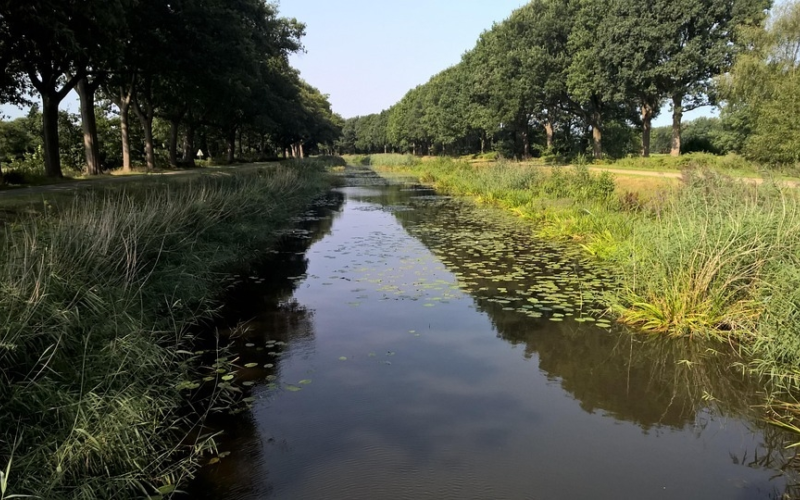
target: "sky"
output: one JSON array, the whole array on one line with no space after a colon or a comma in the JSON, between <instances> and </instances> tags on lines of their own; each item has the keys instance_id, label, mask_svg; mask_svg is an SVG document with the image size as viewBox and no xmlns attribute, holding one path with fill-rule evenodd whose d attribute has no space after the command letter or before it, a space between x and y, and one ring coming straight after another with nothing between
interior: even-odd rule
<instances>
[{"instance_id":1,"label":"sky","mask_svg":"<svg viewBox=\"0 0 800 500\"><path fill-rule=\"evenodd\" d=\"M411 89L426 82L434 75L459 62L462 55L474 46L481 33L509 16L513 10L525 4L527 0L404 0L400 3L381 0L281 0L279 5L281 16L297 18L308 26L304 43L307 53L294 56L292 62L306 80L329 96L334 110L346 118L380 112L396 103Z\"/></svg>"},{"instance_id":2,"label":"sky","mask_svg":"<svg viewBox=\"0 0 800 500\"><path fill-rule=\"evenodd\" d=\"M481 33L509 16L513 10L525 4L527 0L406 0L399 1L374 0L279 0L280 16L296 18L306 24L305 52L291 56L292 65L301 71L302 77L329 97L333 110L346 118L380 112L396 103L411 89L426 82L437 73L459 62L462 54L473 48ZM79 108L74 92L62 102L62 108L77 113ZM0 114L12 117L21 116L25 112L11 106L0 106ZM654 122L655 126L669 125L671 121L669 110L665 108ZM710 114L713 110L707 107L684 115L686 119Z\"/></svg>"}]
</instances>

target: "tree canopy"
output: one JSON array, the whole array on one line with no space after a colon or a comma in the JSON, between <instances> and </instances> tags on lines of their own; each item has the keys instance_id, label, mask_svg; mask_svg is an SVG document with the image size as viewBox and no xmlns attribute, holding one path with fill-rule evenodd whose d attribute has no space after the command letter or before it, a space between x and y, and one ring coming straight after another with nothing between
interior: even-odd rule
<instances>
[{"instance_id":1,"label":"tree canopy","mask_svg":"<svg viewBox=\"0 0 800 500\"><path fill-rule=\"evenodd\" d=\"M672 154L679 154L683 111L712 102L713 78L730 70L736 55L747 43L741 33L759 27L770 4L769 0L654 0L532 0L482 34L473 49L464 54L460 63L435 76L428 82L410 91L402 100L380 115L353 118L344 125L348 133L337 145L342 152L375 152L389 149L417 153L472 153L486 151L487 144L505 155L520 157L551 153L592 155L596 158L637 153L649 156L651 122L666 102L673 103ZM638 136L641 145L634 151L632 138Z\"/></svg>"},{"instance_id":2,"label":"tree canopy","mask_svg":"<svg viewBox=\"0 0 800 500\"><path fill-rule=\"evenodd\" d=\"M306 27L298 20L281 17L276 4L258 0L91 0L80 2L0 0L0 65L4 69L0 85L0 103L18 103L26 100L26 91L35 91L42 100L43 140L46 173L51 176L62 176L58 137L59 103L75 88L81 97L84 140L89 173L97 173L98 141L94 96L113 101L119 109L124 167L130 168L132 130L127 117L133 110L142 130L146 165L154 169L156 161L155 129L163 122L171 129L168 137L169 163L178 163L178 140L183 136L183 159L191 162L198 145L207 154L232 160L245 151L266 156L317 149L320 144L331 145L339 134L342 120L334 115L325 95L306 83L289 64L287 56L301 50Z\"/></svg>"}]
</instances>

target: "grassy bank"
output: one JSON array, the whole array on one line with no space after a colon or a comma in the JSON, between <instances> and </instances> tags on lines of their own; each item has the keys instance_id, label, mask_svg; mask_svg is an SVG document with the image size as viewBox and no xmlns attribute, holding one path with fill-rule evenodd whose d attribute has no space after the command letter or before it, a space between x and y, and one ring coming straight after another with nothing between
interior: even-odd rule
<instances>
[{"instance_id":1,"label":"grassy bank","mask_svg":"<svg viewBox=\"0 0 800 500\"><path fill-rule=\"evenodd\" d=\"M190 475L203 448L211 445L196 428L207 404L187 404L197 376L193 340L187 327L212 314L223 283L221 271L274 241L283 227L329 184L323 166L308 163L251 169L244 173L220 173L179 180L158 179L132 187L82 192L66 201L45 205L43 214L19 216L3 223L0 266L0 448L0 498L27 495L49 499L136 498L170 491Z\"/></svg>"},{"instance_id":2,"label":"grassy bank","mask_svg":"<svg viewBox=\"0 0 800 500\"><path fill-rule=\"evenodd\" d=\"M673 336L700 336L725 341L746 353L754 370L774 376L794 388L800 383L800 277L800 198L796 190L769 183L756 186L707 170L686 170L681 183L631 191L618 187L611 173L592 174L584 167L546 168L502 162L484 166L445 159L417 162L412 166L395 167L396 159L391 157L387 168L379 154L369 161L380 170L411 175L448 193L473 197L480 202L491 203L537 223L538 236L576 241L590 255L607 262L618 278L618 286L607 297L609 307L615 311L620 321L645 331Z\"/></svg>"}]
</instances>

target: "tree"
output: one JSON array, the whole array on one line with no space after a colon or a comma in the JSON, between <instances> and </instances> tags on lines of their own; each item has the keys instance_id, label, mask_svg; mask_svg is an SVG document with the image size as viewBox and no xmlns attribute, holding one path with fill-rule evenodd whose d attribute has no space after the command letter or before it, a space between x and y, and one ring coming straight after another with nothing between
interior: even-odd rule
<instances>
[{"instance_id":1,"label":"tree","mask_svg":"<svg viewBox=\"0 0 800 500\"><path fill-rule=\"evenodd\" d=\"M730 66L739 47L738 36L742 29L749 26L758 26L764 18L765 12L771 5L771 0L655 0L651 7L658 15L658 21L673 34L664 41L659 59L661 71L662 86L671 100L673 116L673 132L671 154L676 157L681 152L681 124L683 112L709 103L709 94L712 78L726 71Z\"/></svg>"},{"instance_id":2,"label":"tree","mask_svg":"<svg viewBox=\"0 0 800 500\"><path fill-rule=\"evenodd\" d=\"M603 157L602 139L604 122L612 111L616 111L617 103L613 101L619 94L612 76L604 64L603 46L598 43L598 31L606 12L606 4L592 0L580 0L574 27L570 33L568 46L571 56L567 84L570 97L571 110L582 118L592 130L593 155L596 160Z\"/></svg>"},{"instance_id":3,"label":"tree","mask_svg":"<svg viewBox=\"0 0 800 500\"><path fill-rule=\"evenodd\" d=\"M730 74L720 79L720 94L724 100L723 123L732 129L734 140L745 147L740 149L748 158L768 164L794 164L800 161L800 127L797 123L798 103L797 97L800 93L800 9L800 2L795 0L778 7L764 29L752 29L747 33L748 49L739 54Z\"/></svg>"},{"instance_id":4,"label":"tree","mask_svg":"<svg viewBox=\"0 0 800 500\"><path fill-rule=\"evenodd\" d=\"M635 102L638 107L642 132L641 153L643 157L649 157L650 151L652 121L659 111L667 92L661 66L662 59L661 52L668 38L672 35L674 27L662 22L661 17L652 4L638 0L617 0L608 4L604 10L602 19L598 26L597 41L597 54L601 65L606 74L606 84L617 101Z\"/></svg>"},{"instance_id":5,"label":"tree","mask_svg":"<svg viewBox=\"0 0 800 500\"><path fill-rule=\"evenodd\" d=\"M44 0L31 3L12 0L0 0L0 16L4 38L0 60L5 67L12 69L12 74L24 74L42 99L45 165L46 175L53 177L62 177L58 141L58 110L60 102L87 74L88 69L108 38L106 34L114 33L113 20L124 16L121 0L94 0L74 3L51 0Z\"/></svg>"}]
</instances>

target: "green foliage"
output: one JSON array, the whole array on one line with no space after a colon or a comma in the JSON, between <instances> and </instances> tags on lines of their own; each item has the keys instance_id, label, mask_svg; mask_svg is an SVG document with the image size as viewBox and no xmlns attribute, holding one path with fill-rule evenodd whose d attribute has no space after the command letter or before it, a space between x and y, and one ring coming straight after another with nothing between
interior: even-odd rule
<instances>
[{"instance_id":1,"label":"green foliage","mask_svg":"<svg viewBox=\"0 0 800 500\"><path fill-rule=\"evenodd\" d=\"M590 173L586 165L573 168L561 167L546 168L500 161L489 165L473 165L464 161L457 161L447 158L437 158L432 160L405 165L400 164L390 165L402 171L415 173L448 193L478 197L482 200L501 204L510 208L518 209L522 207L533 208L532 204L535 199L570 200L574 202L586 202L613 203L615 187L613 177L608 172L597 175Z\"/></svg>"},{"instance_id":2,"label":"green foliage","mask_svg":"<svg viewBox=\"0 0 800 500\"><path fill-rule=\"evenodd\" d=\"M0 121L0 164L21 158L27 153L35 151L36 147L41 144L40 134L36 124L32 122L31 117L24 117L9 121Z\"/></svg>"},{"instance_id":3,"label":"green foliage","mask_svg":"<svg viewBox=\"0 0 800 500\"><path fill-rule=\"evenodd\" d=\"M114 102L130 123L133 162L145 160L149 168L177 164L177 141L170 132L173 126L185 141L184 160L190 165L197 149L203 149L205 157L258 159L278 156L289 148L297 157L331 151L333 144L340 135L343 120L332 112L328 98L300 78L299 73L289 65L289 55L300 50L306 26L296 20L279 17L277 4L258 0L188 2L176 7L160 0L120 1L91 0L74 5L61 2L40 2L35 10L19 2L0 2L0 58L4 71L0 84L0 101L19 102L25 87L42 94L43 103L37 140L44 141L46 171L50 177L62 177L62 163L73 172L84 169L84 149L76 118L58 114L58 103L77 85L83 102L92 103L96 92L102 89L102 98ZM99 162L91 161L90 173L98 173L101 168L116 168L122 163L118 122L108 118L110 102L104 101L95 133L88 129L99 149ZM40 124L59 122L58 131Z\"/></svg>"},{"instance_id":4,"label":"green foliage","mask_svg":"<svg viewBox=\"0 0 800 500\"><path fill-rule=\"evenodd\" d=\"M373 155L370 155L366 161L361 158L361 165L369 165L381 167L410 167L419 164L420 160L416 157L412 155L392 154L377 154Z\"/></svg>"},{"instance_id":5,"label":"green foliage","mask_svg":"<svg viewBox=\"0 0 800 500\"><path fill-rule=\"evenodd\" d=\"M319 169L313 167L298 169L278 167L225 176L204 176L191 180L156 181L124 190L86 192L57 205L45 205L47 216L33 215L7 221L0 238L0 390L0 462L10 465L6 495L33 495L47 499L136 498L155 493L157 488L178 486L191 475L207 437L187 437L202 415L187 411L180 381L203 378L196 372L193 339L186 328L215 310L213 299L220 291L219 271L275 239L279 228L328 184ZM199 414L208 402L194 401Z\"/></svg>"},{"instance_id":6,"label":"green foliage","mask_svg":"<svg viewBox=\"0 0 800 500\"><path fill-rule=\"evenodd\" d=\"M676 157L665 155L656 155L649 158L626 158L617 160L612 164L617 167L631 168L641 170L673 170L677 171L690 170L715 170L723 173L750 174L760 174L758 166L742 157L733 153L723 156L714 155L709 153L691 153Z\"/></svg>"},{"instance_id":7,"label":"green foliage","mask_svg":"<svg viewBox=\"0 0 800 500\"><path fill-rule=\"evenodd\" d=\"M629 0L608 3L570 0L533 0L481 35L475 47L464 55L460 63L432 77L427 83L409 91L398 103L381 113L348 120L337 148L340 153L369 154L391 150L419 155L466 155L491 150L506 158L524 158L545 153L563 157L590 151L595 158L619 158L643 152L644 132L667 99L672 99L677 119L686 110L708 103L712 77L727 71L735 54L746 44L740 32L759 26L770 0L693 0L644 2ZM699 122L688 128L686 152L699 150L723 153L730 150L730 136L710 138L711 132ZM672 130L656 130L654 151L664 153L671 150Z\"/></svg>"},{"instance_id":8,"label":"green foliage","mask_svg":"<svg viewBox=\"0 0 800 500\"><path fill-rule=\"evenodd\" d=\"M681 147L682 153L703 152L718 155L725 154L730 151L726 148L725 132L722 125L722 121L718 118L714 118L700 117L686 124L683 129L683 134Z\"/></svg>"},{"instance_id":9,"label":"green foliage","mask_svg":"<svg viewBox=\"0 0 800 500\"><path fill-rule=\"evenodd\" d=\"M775 10L765 30L754 30L745 33L749 42L748 50L740 54L730 74L719 80L720 94L725 101L723 112L723 122L730 130L726 141L729 147L741 152L753 160L772 165L796 165L800 160L800 127L794 117L798 111L797 95L800 89L798 46L800 46L800 2L792 1L783 4Z\"/></svg>"},{"instance_id":10,"label":"green foliage","mask_svg":"<svg viewBox=\"0 0 800 500\"><path fill-rule=\"evenodd\" d=\"M345 167L348 163L342 156L326 156L321 156L309 157L301 160L297 159L289 160L282 163L300 169L307 169L318 170L331 169L337 167Z\"/></svg>"},{"instance_id":11,"label":"green foliage","mask_svg":"<svg viewBox=\"0 0 800 500\"><path fill-rule=\"evenodd\" d=\"M27 152L23 154L22 158L15 158L3 167L3 179L5 183L18 185L29 184L35 184L44 181L44 158L42 146L38 146L36 150L32 152Z\"/></svg>"}]
</instances>

